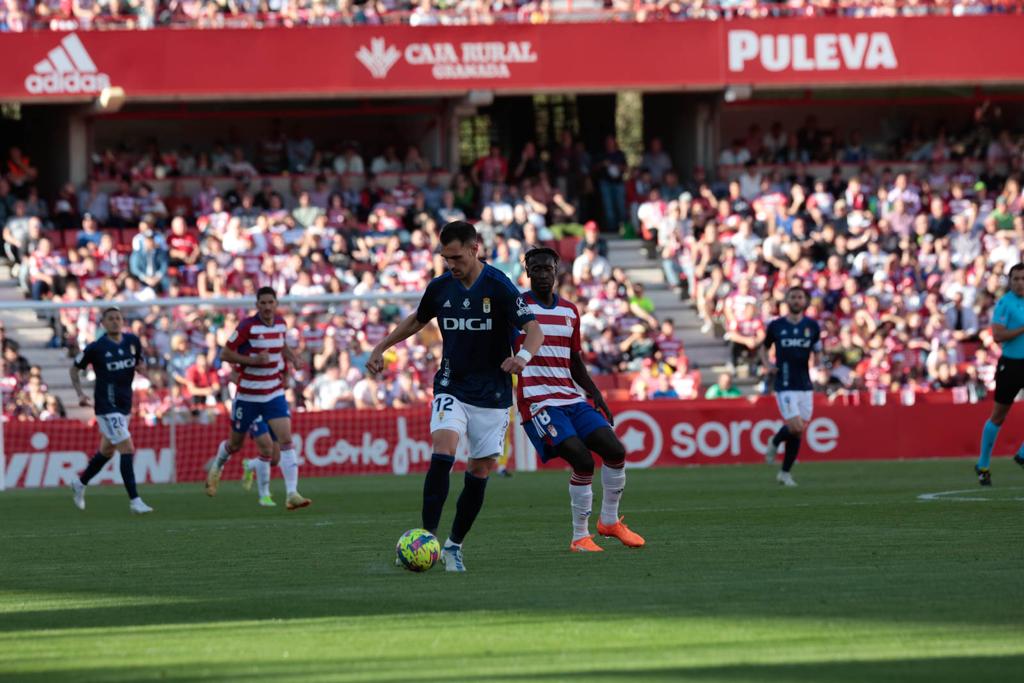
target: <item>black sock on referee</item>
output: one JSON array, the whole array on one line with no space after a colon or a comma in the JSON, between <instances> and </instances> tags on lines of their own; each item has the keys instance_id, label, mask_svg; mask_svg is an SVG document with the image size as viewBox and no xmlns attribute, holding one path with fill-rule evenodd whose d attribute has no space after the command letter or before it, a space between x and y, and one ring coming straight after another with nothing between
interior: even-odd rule
<instances>
[{"instance_id":1,"label":"black sock on referee","mask_svg":"<svg viewBox=\"0 0 1024 683\"><path fill-rule=\"evenodd\" d=\"M452 527L450 538L454 543L461 544L465 536L469 531L482 507L488 479L478 477L466 471L464 488L457 502L456 514Z\"/></svg>"},{"instance_id":2,"label":"black sock on referee","mask_svg":"<svg viewBox=\"0 0 1024 683\"><path fill-rule=\"evenodd\" d=\"M785 449L785 455L782 467L782 472L789 472L796 460L799 452L802 437L790 435L786 442Z\"/></svg>"},{"instance_id":3,"label":"black sock on referee","mask_svg":"<svg viewBox=\"0 0 1024 683\"><path fill-rule=\"evenodd\" d=\"M448 496L450 473L455 460L454 456L444 454L434 453L424 481L422 515L422 527L436 535L444 505Z\"/></svg>"},{"instance_id":4,"label":"black sock on referee","mask_svg":"<svg viewBox=\"0 0 1024 683\"><path fill-rule=\"evenodd\" d=\"M131 500L139 497L138 495L133 464L133 454L129 453L122 453L120 456L120 470L125 488Z\"/></svg>"},{"instance_id":5,"label":"black sock on referee","mask_svg":"<svg viewBox=\"0 0 1024 683\"><path fill-rule=\"evenodd\" d=\"M86 468L80 476L79 479L82 484L87 484L102 468L108 461L110 459L97 452L92 457L89 461Z\"/></svg>"}]
</instances>

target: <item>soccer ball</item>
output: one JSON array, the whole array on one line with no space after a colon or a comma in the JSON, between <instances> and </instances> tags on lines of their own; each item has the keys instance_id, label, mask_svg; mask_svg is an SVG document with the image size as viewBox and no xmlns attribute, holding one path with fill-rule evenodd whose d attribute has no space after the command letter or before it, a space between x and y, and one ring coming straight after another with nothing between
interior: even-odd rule
<instances>
[{"instance_id":1,"label":"soccer ball","mask_svg":"<svg viewBox=\"0 0 1024 683\"><path fill-rule=\"evenodd\" d=\"M437 538L427 530L420 528L406 531L398 541L396 548L397 557L401 564L407 569L414 572L423 572L428 570L436 564L440 558L441 547Z\"/></svg>"}]
</instances>

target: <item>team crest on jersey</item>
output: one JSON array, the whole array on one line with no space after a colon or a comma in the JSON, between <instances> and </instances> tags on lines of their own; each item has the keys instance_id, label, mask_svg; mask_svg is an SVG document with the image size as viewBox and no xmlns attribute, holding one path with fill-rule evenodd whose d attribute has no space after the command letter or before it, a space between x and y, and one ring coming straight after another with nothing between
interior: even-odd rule
<instances>
[{"instance_id":1,"label":"team crest on jersey","mask_svg":"<svg viewBox=\"0 0 1024 683\"><path fill-rule=\"evenodd\" d=\"M804 332L804 336L809 338L810 336L810 332L809 328L805 328Z\"/></svg>"},{"instance_id":2,"label":"team crest on jersey","mask_svg":"<svg viewBox=\"0 0 1024 683\"><path fill-rule=\"evenodd\" d=\"M489 297L484 297L482 303L482 309L484 313L491 313L491 303Z\"/></svg>"},{"instance_id":3,"label":"team crest on jersey","mask_svg":"<svg viewBox=\"0 0 1024 683\"><path fill-rule=\"evenodd\" d=\"M463 309L468 309L472 306L471 305L470 299L466 298L463 302L462 307L463 305Z\"/></svg>"}]
</instances>

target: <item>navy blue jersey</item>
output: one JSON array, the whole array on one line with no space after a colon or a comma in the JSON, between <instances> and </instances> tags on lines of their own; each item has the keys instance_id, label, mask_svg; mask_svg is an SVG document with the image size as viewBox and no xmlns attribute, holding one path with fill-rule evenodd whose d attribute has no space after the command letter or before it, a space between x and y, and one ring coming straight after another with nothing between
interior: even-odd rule
<instances>
[{"instance_id":1,"label":"navy blue jersey","mask_svg":"<svg viewBox=\"0 0 1024 683\"><path fill-rule=\"evenodd\" d=\"M96 376L94 395L95 414L102 415L117 413L127 415L131 413L132 405L132 384L137 366L143 364L141 343L135 335L124 333L120 343L115 343L108 336L103 336L87 346L75 361L75 367L84 371L91 363Z\"/></svg>"},{"instance_id":2,"label":"navy blue jersey","mask_svg":"<svg viewBox=\"0 0 1024 683\"><path fill-rule=\"evenodd\" d=\"M436 317L443 336L442 360L434 381L434 394L450 394L464 403L482 408L509 408L512 404L512 378L499 367L511 354L512 341L521 327L535 318L516 287L505 274L486 263L473 286L468 289L448 272L428 284L417 311L417 319L423 324Z\"/></svg>"},{"instance_id":3,"label":"navy blue jersey","mask_svg":"<svg viewBox=\"0 0 1024 683\"><path fill-rule=\"evenodd\" d=\"M821 331L817 322L805 316L795 325L785 317L774 319L768 326L764 343L766 350L775 345L776 364L778 371L776 375L775 391L812 391L813 387L809 372L810 357L812 352L821 352Z\"/></svg>"}]
</instances>

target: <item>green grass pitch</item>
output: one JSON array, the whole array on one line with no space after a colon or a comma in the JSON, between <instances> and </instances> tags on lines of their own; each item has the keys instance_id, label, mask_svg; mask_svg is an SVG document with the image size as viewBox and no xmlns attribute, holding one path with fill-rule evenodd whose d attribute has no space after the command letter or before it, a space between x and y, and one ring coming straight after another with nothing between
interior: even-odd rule
<instances>
[{"instance_id":1,"label":"green grass pitch","mask_svg":"<svg viewBox=\"0 0 1024 683\"><path fill-rule=\"evenodd\" d=\"M1018 681L1024 664L1024 472L1003 459L994 465L995 488L980 490L965 459L905 462L802 464L794 472L801 487L782 490L766 466L630 471L623 507L628 523L647 537L647 548L632 551L603 538L607 553L570 555L566 473L523 474L490 482L487 504L466 544L467 575L413 574L393 566L393 545L403 531L418 524L421 476L308 479L300 487L316 504L305 511L264 510L234 482L225 482L217 499L206 499L198 484L142 488L157 513L143 518L129 516L124 491L111 486L90 490L85 514L73 508L68 491L11 491L0 494L0 679L22 681L421 681L701 681L739 682ZM456 474L442 529L447 529L462 479ZM275 498L283 504L281 480L274 478ZM958 490L932 501L918 495Z\"/></svg>"}]
</instances>

